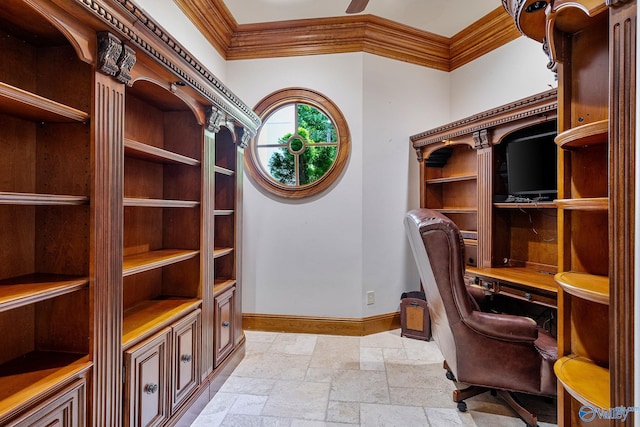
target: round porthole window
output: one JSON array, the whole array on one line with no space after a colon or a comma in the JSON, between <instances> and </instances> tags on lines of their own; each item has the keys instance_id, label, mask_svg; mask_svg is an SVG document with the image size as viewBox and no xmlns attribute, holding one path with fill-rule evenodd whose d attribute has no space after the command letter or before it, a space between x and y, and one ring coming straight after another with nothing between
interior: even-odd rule
<instances>
[{"instance_id":1,"label":"round porthole window","mask_svg":"<svg viewBox=\"0 0 640 427\"><path fill-rule=\"evenodd\" d=\"M350 150L350 139L349 130L343 115L334 103L320 93L308 89L296 88L289 88L271 94L258 103L254 110L263 120L256 136L251 142L245 158L245 165L249 174L256 183L271 193L285 198L300 198L317 194L330 186L341 173L346 164Z\"/></svg>"}]
</instances>

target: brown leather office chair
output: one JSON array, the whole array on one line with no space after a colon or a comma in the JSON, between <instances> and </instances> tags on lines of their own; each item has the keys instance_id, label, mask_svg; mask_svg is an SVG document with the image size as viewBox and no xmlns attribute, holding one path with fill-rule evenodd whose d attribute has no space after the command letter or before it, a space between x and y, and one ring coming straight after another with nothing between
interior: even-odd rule
<instances>
[{"instance_id":1,"label":"brown leather office chair","mask_svg":"<svg viewBox=\"0 0 640 427\"><path fill-rule=\"evenodd\" d=\"M427 209L418 209L408 212L405 218L405 227L419 271L428 304L431 320L432 335L444 357L448 378L468 386L454 391L453 398L461 412L466 411L465 399L489 390L496 391L518 414L528 425L537 426L537 416L522 406L512 392L551 396L556 396L556 380L552 365L557 359L557 344L555 339L528 317L482 312L468 291L464 279L464 245L457 226L450 219L435 211Z\"/></svg>"}]
</instances>

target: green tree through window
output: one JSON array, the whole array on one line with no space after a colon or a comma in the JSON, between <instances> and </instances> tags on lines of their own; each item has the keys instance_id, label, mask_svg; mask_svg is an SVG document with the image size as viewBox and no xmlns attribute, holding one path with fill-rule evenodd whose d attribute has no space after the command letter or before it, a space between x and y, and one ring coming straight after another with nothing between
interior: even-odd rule
<instances>
[{"instance_id":1,"label":"green tree through window","mask_svg":"<svg viewBox=\"0 0 640 427\"><path fill-rule=\"evenodd\" d=\"M303 198L317 194L327 189L340 175L346 166L350 151L350 135L347 123L339 108L329 99L320 93L310 89L300 88L285 88L269 94L255 106L255 110L263 122L256 136L249 142L249 149L245 151L245 170L255 183L271 194L287 198Z\"/></svg>"},{"instance_id":2,"label":"green tree through window","mask_svg":"<svg viewBox=\"0 0 640 427\"><path fill-rule=\"evenodd\" d=\"M314 107L304 104L297 104L295 109L298 127L295 134L288 133L279 139L278 143L285 146L272 154L268 162L269 172L275 179L284 184L302 186L315 182L324 176L334 163L337 153L336 133L334 125L326 115Z\"/></svg>"}]
</instances>

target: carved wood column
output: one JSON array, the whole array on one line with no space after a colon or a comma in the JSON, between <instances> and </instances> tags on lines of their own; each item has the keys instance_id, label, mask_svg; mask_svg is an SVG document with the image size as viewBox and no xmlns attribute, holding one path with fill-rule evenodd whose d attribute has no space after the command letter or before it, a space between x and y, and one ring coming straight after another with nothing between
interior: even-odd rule
<instances>
[{"instance_id":1,"label":"carved wood column","mask_svg":"<svg viewBox=\"0 0 640 427\"><path fill-rule=\"evenodd\" d=\"M98 38L98 70L95 74L92 126L95 137L92 147L93 181L91 208L91 232L93 241L91 259L90 282L93 306L93 372L92 425L120 426L122 422L122 344L123 238L123 193L125 84L128 80L128 73L135 62L135 57L130 49L123 46L117 38L108 33L99 33Z\"/></svg>"},{"instance_id":2,"label":"carved wood column","mask_svg":"<svg viewBox=\"0 0 640 427\"><path fill-rule=\"evenodd\" d=\"M493 229L492 209L493 203L493 150L489 138L489 132L485 129L480 131L474 132L473 137L476 146L477 154L477 217L478 241L477 268L490 268L492 265L492 250L491 246Z\"/></svg>"},{"instance_id":3,"label":"carved wood column","mask_svg":"<svg viewBox=\"0 0 640 427\"><path fill-rule=\"evenodd\" d=\"M610 77L609 135L610 139L610 244L611 248L610 269L610 335L612 342L610 354L611 407L625 407L634 406L634 291L635 219L635 157L636 143L635 139L636 89L636 45L637 23L636 1L619 1L610 0L606 3L613 6L610 9L610 35L609 39ZM631 414L625 421L615 420L614 425L634 426Z\"/></svg>"}]
</instances>

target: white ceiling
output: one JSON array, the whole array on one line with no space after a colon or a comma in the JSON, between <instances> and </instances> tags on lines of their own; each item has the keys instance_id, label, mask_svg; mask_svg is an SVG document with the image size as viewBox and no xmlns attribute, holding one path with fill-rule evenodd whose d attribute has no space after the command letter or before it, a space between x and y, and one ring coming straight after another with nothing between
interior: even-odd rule
<instances>
[{"instance_id":1,"label":"white ceiling","mask_svg":"<svg viewBox=\"0 0 640 427\"><path fill-rule=\"evenodd\" d=\"M449 38L501 5L501 0L371 0L363 13L375 15ZM351 0L223 0L238 23L243 24L313 18L346 16L345 11Z\"/></svg>"}]
</instances>

